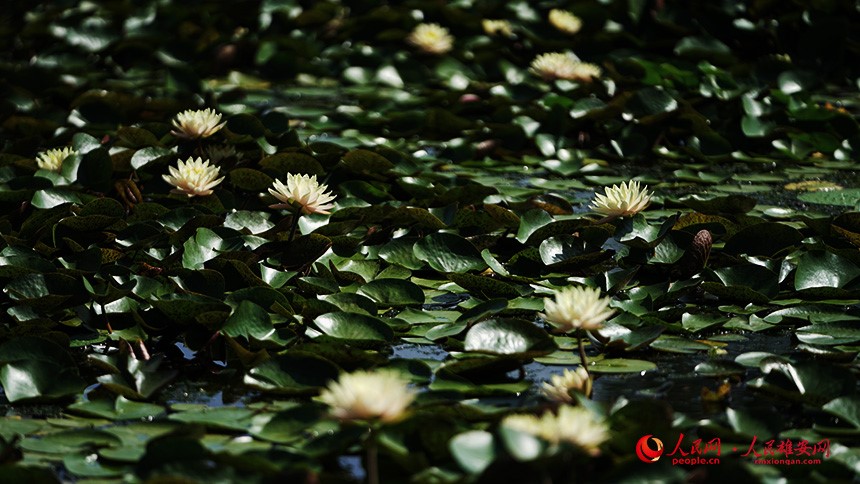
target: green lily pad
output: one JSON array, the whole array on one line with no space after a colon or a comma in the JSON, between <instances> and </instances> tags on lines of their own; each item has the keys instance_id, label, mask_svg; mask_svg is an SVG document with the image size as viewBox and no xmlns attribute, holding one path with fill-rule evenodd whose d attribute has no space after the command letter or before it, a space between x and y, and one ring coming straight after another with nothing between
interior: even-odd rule
<instances>
[{"instance_id":1,"label":"green lily pad","mask_svg":"<svg viewBox=\"0 0 860 484\"><path fill-rule=\"evenodd\" d=\"M714 274L718 277L724 286L722 287L712 283L705 283L701 286L706 290L725 298L742 301L745 299L749 302L761 304L766 303L779 292L778 275L764 267L752 264L736 265L715 270Z\"/></svg>"},{"instance_id":2,"label":"green lily pad","mask_svg":"<svg viewBox=\"0 0 860 484\"><path fill-rule=\"evenodd\" d=\"M503 297L504 298L515 298L521 294L514 285L508 283L491 277L481 276L470 274L462 274L452 273L448 275L449 279L465 289L471 294L485 298Z\"/></svg>"},{"instance_id":3,"label":"green lily pad","mask_svg":"<svg viewBox=\"0 0 860 484\"><path fill-rule=\"evenodd\" d=\"M376 316L378 312L377 307L373 300L360 294L338 292L330 295L320 297L320 299L335 306L343 312L362 313L372 316Z\"/></svg>"},{"instance_id":4,"label":"green lily pad","mask_svg":"<svg viewBox=\"0 0 860 484\"><path fill-rule=\"evenodd\" d=\"M774 359L777 361L782 361L786 363L790 363L790 360L772 353L766 352L755 351L753 352L748 352L738 355L735 359L736 362L744 366L754 368L759 368L762 361L766 359Z\"/></svg>"},{"instance_id":5,"label":"green lily pad","mask_svg":"<svg viewBox=\"0 0 860 484\"><path fill-rule=\"evenodd\" d=\"M346 340L369 341L390 341L395 337L391 327L375 317L357 313L336 312L320 315L314 321L314 325L327 335L332 337Z\"/></svg>"},{"instance_id":6,"label":"green lily pad","mask_svg":"<svg viewBox=\"0 0 860 484\"><path fill-rule=\"evenodd\" d=\"M818 191L806 192L798 194L797 198L803 202L837 206L852 207L856 207L859 199L860 201L860 189L856 188L848 188L848 189L829 191Z\"/></svg>"},{"instance_id":7,"label":"green lily pad","mask_svg":"<svg viewBox=\"0 0 860 484\"><path fill-rule=\"evenodd\" d=\"M211 408L205 407L203 408L195 408L190 411L181 411L170 415L169 419L175 421L187 423L191 423L203 425L210 428L222 430L245 431L251 426L251 417L255 415L255 411L247 408L229 407L219 407Z\"/></svg>"},{"instance_id":8,"label":"green lily pad","mask_svg":"<svg viewBox=\"0 0 860 484\"><path fill-rule=\"evenodd\" d=\"M650 224L645 218L643 214L639 213L632 217L624 219L621 223L616 232L619 241L632 247L643 248L652 248L656 247L672 228L678 217L671 217L658 226Z\"/></svg>"},{"instance_id":9,"label":"green lily pad","mask_svg":"<svg viewBox=\"0 0 860 484\"><path fill-rule=\"evenodd\" d=\"M368 297L374 301L379 305L385 307L416 305L424 304L425 299L424 292L419 286L412 282L406 280L394 279L376 279L360 287L357 293Z\"/></svg>"},{"instance_id":10,"label":"green lily pad","mask_svg":"<svg viewBox=\"0 0 860 484\"><path fill-rule=\"evenodd\" d=\"M457 323L472 323L477 322L503 311L508 307L508 302L504 299L492 299L478 304L475 306L463 312L457 319Z\"/></svg>"},{"instance_id":11,"label":"green lily pad","mask_svg":"<svg viewBox=\"0 0 860 484\"><path fill-rule=\"evenodd\" d=\"M770 392L782 397L815 405L821 405L833 399L850 393L856 385L856 380L847 370L823 363L814 361L808 362L788 363L766 359L761 362L761 369L765 376L750 383L752 387Z\"/></svg>"},{"instance_id":12,"label":"green lily pad","mask_svg":"<svg viewBox=\"0 0 860 484\"><path fill-rule=\"evenodd\" d=\"M104 459L99 458L93 459L91 456L74 454L76 455L69 455L63 458L63 464L68 471L72 474L79 477L94 478L101 478L118 477L128 472L130 468L104 462Z\"/></svg>"},{"instance_id":13,"label":"green lily pad","mask_svg":"<svg viewBox=\"0 0 860 484\"><path fill-rule=\"evenodd\" d=\"M248 300L242 300L226 321L221 329L223 333L234 338L240 336L249 340L264 341L276 336L276 332L272 324L271 319L267 311L258 305Z\"/></svg>"},{"instance_id":14,"label":"green lily pad","mask_svg":"<svg viewBox=\"0 0 860 484\"><path fill-rule=\"evenodd\" d=\"M340 369L332 362L320 356L306 352L293 350L275 357L264 362L248 371L244 379L245 384L265 391L288 394L311 394L317 392L330 381L337 379Z\"/></svg>"},{"instance_id":15,"label":"green lily pad","mask_svg":"<svg viewBox=\"0 0 860 484\"><path fill-rule=\"evenodd\" d=\"M597 362L589 363L588 370L594 373L641 373L656 369L657 365L655 363L648 361L633 359L611 358L613 359L603 359Z\"/></svg>"},{"instance_id":16,"label":"green lily pad","mask_svg":"<svg viewBox=\"0 0 860 484\"><path fill-rule=\"evenodd\" d=\"M444 324L436 325L429 329L424 335L425 338L429 340L434 341L453 336L455 336L463 332L468 326L465 322L461 322L462 323Z\"/></svg>"},{"instance_id":17,"label":"green lily pad","mask_svg":"<svg viewBox=\"0 0 860 484\"><path fill-rule=\"evenodd\" d=\"M383 173L393 168L393 164L386 158L378 154L368 150L360 149L350 151L343 156L343 162L345 167L353 172L362 173Z\"/></svg>"},{"instance_id":18,"label":"green lily pad","mask_svg":"<svg viewBox=\"0 0 860 484\"><path fill-rule=\"evenodd\" d=\"M797 262L797 270L795 274L795 289L799 290L822 287L842 288L860 275L860 267L849 260L830 252L820 251L814 251L805 253Z\"/></svg>"},{"instance_id":19,"label":"green lily pad","mask_svg":"<svg viewBox=\"0 0 860 484\"><path fill-rule=\"evenodd\" d=\"M417 257L413 251L415 240L395 239L387 243L379 249L378 256L390 264L397 264L412 270L421 269L424 265L422 260Z\"/></svg>"},{"instance_id":20,"label":"green lily pad","mask_svg":"<svg viewBox=\"0 0 860 484\"><path fill-rule=\"evenodd\" d=\"M756 200L751 197L743 195L730 195L718 197L712 197L708 198L697 195L692 195L678 200L683 204L703 214L738 213L746 213L752 210L756 204Z\"/></svg>"},{"instance_id":21,"label":"green lily pad","mask_svg":"<svg viewBox=\"0 0 860 484\"><path fill-rule=\"evenodd\" d=\"M638 327L631 329L617 322L617 319L606 323L598 330L591 332L590 335L596 338L605 349L622 349L626 351L635 351L649 345L660 337L665 328L659 325L654 325Z\"/></svg>"},{"instance_id":22,"label":"green lily pad","mask_svg":"<svg viewBox=\"0 0 860 484\"><path fill-rule=\"evenodd\" d=\"M42 190L36 191L33 195L31 202L34 207L42 209L50 209L68 203L73 203L80 204L81 200L77 193L63 188L49 188Z\"/></svg>"},{"instance_id":23,"label":"green lily pad","mask_svg":"<svg viewBox=\"0 0 860 484\"><path fill-rule=\"evenodd\" d=\"M162 414L166 411L162 406L143 402L137 402L129 400L122 396L118 396L115 400L111 400L101 399L75 403L67 407L68 409L84 415L105 418L113 420L127 420L150 419Z\"/></svg>"},{"instance_id":24,"label":"green lily pad","mask_svg":"<svg viewBox=\"0 0 860 484\"><path fill-rule=\"evenodd\" d=\"M49 340L31 336L9 339L0 346L0 379L6 398L12 403L27 400L47 400L60 398L78 393L87 385L78 373L77 366L71 356L64 348Z\"/></svg>"},{"instance_id":25,"label":"green lily pad","mask_svg":"<svg viewBox=\"0 0 860 484\"><path fill-rule=\"evenodd\" d=\"M746 371L745 367L733 361L723 360L710 360L698 364L694 369L696 373L703 376L720 377L735 375L743 375Z\"/></svg>"},{"instance_id":26,"label":"green lily pad","mask_svg":"<svg viewBox=\"0 0 860 484\"><path fill-rule=\"evenodd\" d=\"M187 240L183 246L184 248L182 262L184 267L188 269L202 269L205 262L217 256L224 243L223 239L210 229L204 228L198 228L195 236Z\"/></svg>"},{"instance_id":27,"label":"green lily pad","mask_svg":"<svg viewBox=\"0 0 860 484\"><path fill-rule=\"evenodd\" d=\"M298 152L290 152L288 153L278 153L271 156L267 157L260 161L260 166L265 170L280 178L282 182L285 182L284 178L289 174L315 175L319 178L325 176L325 170L317 159L307 154Z\"/></svg>"},{"instance_id":28,"label":"green lily pad","mask_svg":"<svg viewBox=\"0 0 860 484\"><path fill-rule=\"evenodd\" d=\"M766 222L749 226L735 233L726 243L724 250L731 254L745 254L755 256L772 256L787 248L795 246L804 238L798 230L783 224Z\"/></svg>"},{"instance_id":29,"label":"green lily pad","mask_svg":"<svg viewBox=\"0 0 860 484\"><path fill-rule=\"evenodd\" d=\"M507 427L503 425L499 427L499 436L502 443L509 454L519 461L531 461L543 454L547 446L546 442L532 434Z\"/></svg>"},{"instance_id":30,"label":"green lily pad","mask_svg":"<svg viewBox=\"0 0 860 484\"><path fill-rule=\"evenodd\" d=\"M113 434L100 430L85 428L76 429L54 432L38 437L27 437L21 441L21 448L25 450L59 455L81 451L91 447L116 446L121 445L121 440Z\"/></svg>"},{"instance_id":31,"label":"green lily pad","mask_svg":"<svg viewBox=\"0 0 860 484\"><path fill-rule=\"evenodd\" d=\"M177 157L176 153L166 148L153 146L143 148L135 152L131 159L131 166L135 169L140 169L151 163L155 163L170 160Z\"/></svg>"},{"instance_id":32,"label":"green lily pad","mask_svg":"<svg viewBox=\"0 0 860 484\"><path fill-rule=\"evenodd\" d=\"M697 332L727 322L730 318L720 315L698 314L684 313L681 319L681 323L685 330L692 332Z\"/></svg>"},{"instance_id":33,"label":"green lily pad","mask_svg":"<svg viewBox=\"0 0 860 484\"><path fill-rule=\"evenodd\" d=\"M419 259L427 263L435 270L447 273L461 273L473 270L482 270L486 268L486 264L477 249L467 240L457 235L448 233L435 233L421 239L413 246L414 255Z\"/></svg>"},{"instance_id":34,"label":"green lily pad","mask_svg":"<svg viewBox=\"0 0 860 484\"><path fill-rule=\"evenodd\" d=\"M239 189L256 192L264 192L268 188L272 187L274 180L263 172L248 168L237 168L229 172L229 179L231 183Z\"/></svg>"},{"instance_id":35,"label":"green lily pad","mask_svg":"<svg viewBox=\"0 0 860 484\"><path fill-rule=\"evenodd\" d=\"M128 399L139 400L147 399L177 376L178 372L172 369L162 367L165 360L162 355L145 360L138 360L132 354L124 358L119 356L115 361L118 372L100 376L97 380L103 387Z\"/></svg>"},{"instance_id":36,"label":"green lily pad","mask_svg":"<svg viewBox=\"0 0 860 484\"><path fill-rule=\"evenodd\" d=\"M310 422L319 422L324 413L319 408L302 405L294 407L274 414L268 413L256 416L252 420L252 425L250 431L254 436L274 443L287 444L304 440Z\"/></svg>"},{"instance_id":37,"label":"green lily pad","mask_svg":"<svg viewBox=\"0 0 860 484\"><path fill-rule=\"evenodd\" d=\"M836 321L834 322L819 323L798 328L796 332L797 338L804 343L818 345L828 345L828 346L852 343L860 341L860 322L856 321Z\"/></svg>"},{"instance_id":38,"label":"green lily pad","mask_svg":"<svg viewBox=\"0 0 860 484\"><path fill-rule=\"evenodd\" d=\"M451 454L460 466L466 471L471 474L479 474L491 464L496 456L494 436L491 433L480 430L472 430L457 435L450 441L449 446Z\"/></svg>"},{"instance_id":39,"label":"green lily pad","mask_svg":"<svg viewBox=\"0 0 860 484\"><path fill-rule=\"evenodd\" d=\"M856 428L860 428L860 399L856 396L843 396L835 399L822 406L822 409L845 420Z\"/></svg>"},{"instance_id":40,"label":"green lily pad","mask_svg":"<svg viewBox=\"0 0 860 484\"><path fill-rule=\"evenodd\" d=\"M707 351L713 348L709 345L696 341L669 335L663 335L651 343L651 348L672 353L679 353L692 354L703 351Z\"/></svg>"},{"instance_id":41,"label":"green lily pad","mask_svg":"<svg viewBox=\"0 0 860 484\"><path fill-rule=\"evenodd\" d=\"M471 327L465 336L464 347L466 351L474 351L506 355L520 355L530 357L545 355L556 349L556 345L548 334L530 322L516 319L490 319L478 323Z\"/></svg>"},{"instance_id":42,"label":"green lily pad","mask_svg":"<svg viewBox=\"0 0 860 484\"><path fill-rule=\"evenodd\" d=\"M526 243L530 238L532 234L542 227L547 225L553 222L553 218L544 210L530 210L521 216L519 228L516 238L522 243Z\"/></svg>"}]
</instances>

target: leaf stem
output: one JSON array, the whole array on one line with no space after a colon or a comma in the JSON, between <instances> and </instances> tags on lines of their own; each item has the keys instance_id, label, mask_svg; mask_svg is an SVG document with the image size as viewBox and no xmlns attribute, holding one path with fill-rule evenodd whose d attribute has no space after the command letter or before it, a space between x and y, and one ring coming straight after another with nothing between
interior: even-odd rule
<instances>
[{"instance_id":1,"label":"leaf stem","mask_svg":"<svg viewBox=\"0 0 860 484\"><path fill-rule=\"evenodd\" d=\"M366 446L366 468L368 484L379 484L378 455L378 448L376 440L376 433L372 427L371 427Z\"/></svg>"},{"instance_id":2,"label":"leaf stem","mask_svg":"<svg viewBox=\"0 0 860 484\"><path fill-rule=\"evenodd\" d=\"M580 359L580 363L585 370L590 379L590 373L588 368L588 364L586 355L585 350L583 338L580 336L578 339L578 347Z\"/></svg>"},{"instance_id":3,"label":"leaf stem","mask_svg":"<svg viewBox=\"0 0 860 484\"><path fill-rule=\"evenodd\" d=\"M298 225L299 220L301 215L301 209L298 209L293 215L293 219L288 237L288 241L293 241Z\"/></svg>"}]
</instances>

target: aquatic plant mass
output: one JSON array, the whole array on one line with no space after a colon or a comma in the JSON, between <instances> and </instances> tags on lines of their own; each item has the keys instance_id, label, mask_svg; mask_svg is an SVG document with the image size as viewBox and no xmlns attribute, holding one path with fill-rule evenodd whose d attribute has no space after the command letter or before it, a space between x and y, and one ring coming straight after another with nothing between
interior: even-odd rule
<instances>
[{"instance_id":1,"label":"aquatic plant mass","mask_svg":"<svg viewBox=\"0 0 860 484\"><path fill-rule=\"evenodd\" d=\"M685 2L616 0L407 2L260 0L235 1L9 2L0 12L0 323L0 482L295 482L304 483L853 482L860 471L860 162L860 15L852 2Z\"/></svg>"}]
</instances>

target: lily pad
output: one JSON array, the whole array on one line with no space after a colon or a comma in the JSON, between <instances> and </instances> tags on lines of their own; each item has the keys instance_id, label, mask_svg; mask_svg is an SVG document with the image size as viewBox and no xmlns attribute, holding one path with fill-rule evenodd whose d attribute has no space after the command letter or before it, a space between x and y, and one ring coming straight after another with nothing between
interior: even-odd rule
<instances>
[{"instance_id":1,"label":"lily pad","mask_svg":"<svg viewBox=\"0 0 860 484\"><path fill-rule=\"evenodd\" d=\"M828 345L828 346L852 343L860 341L860 324L856 321L836 321L834 322L819 323L798 328L796 334L798 339L805 343L817 345Z\"/></svg>"},{"instance_id":2,"label":"lily pad","mask_svg":"<svg viewBox=\"0 0 860 484\"><path fill-rule=\"evenodd\" d=\"M477 249L467 240L457 235L448 233L436 233L420 239L413 247L414 254L418 259L426 262L435 270L448 273L461 273L473 270L482 270L486 268L486 264Z\"/></svg>"},{"instance_id":3,"label":"lily pad","mask_svg":"<svg viewBox=\"0 0 860 484\"><path fill-rule=\"evenodd\" d=\"M655 363L648 361L634 359L610 358L588 364L588 371L596 373L642 373L656 369L658 367Z\"/></svg>"},{"instance_id":4,"label":"lily pad","mask_svg":"<svg viewBox=\"0 0 860 484\"><path fill-rule=\"evenodd\" d=\"M64 397L78 393L87 385L79 375L75 362L64 348L49 340L30 336L8 340L0 346L0 379L6 398L12 403L25 400L49 400Z\"/></svg>"},{"instance_id":5,"label":"lily pad","mask_svg":"<svg viewBox=\"0 0 860 484\"><path fill-rule=\"evenodd\" d=\"M474 351L505 355L518 355L526 357L542 356L556 349L556 345L548 334L530 322L516 319L490 319L478 323L471 327L465 336L464 347L466 351Z\"/></svg>"},{"instance_id":6,"label":"lily pad","mask_svg":"<svg viewBox=\"0 0 860 484\"><path fill-rule=\"evenodd\" d=\"M860 268L851 261L830 252L817 251L804 254L797 262L797 270L795 274L795 288L798 290L821 287L842 288L860 276Z\"/></svg>"},{"instance_id":7,"label":"lily pad","mask_svg":"<svg viewBox=\"0 0 860 484\"><path fill-rule=\"evenodd\" d=\"M294 350L270 359L249 370L245 378L245 384L267 391L290 394L304 394L315 393L330 381L337 379L340 370L337 366L325 358L309 353Z\"/></svg>"},{"instance_id":8,"label":"lily pad","mask_svg":"<svg viewBox=\"0 0 860 484\"><path fill-rule=\"evenodd\" d=\"M449 448L452 455L461 467L471 474L479 474L491 464L495 458L496 454L495 449L495 443L493 435L486 431L472 430L455 436L449 443Z\"/></svg>"},{"instance_id":9,"label":"lily pad","mask_svg":"<svg viewBox=\"0 0 860 484\"><path fill-rule=\"evenodd\" d=\"M327 335L340 339L362 341L390 341L395 337L391 327L375 317L358 313L336 312L321 315L314 320L314 325Z\"/></svg>"},{"instance_id":10,"label":"lily pad","mask_svg":"<svg viewBox=\"0 0 860 484\"><path fill-rule=\"evenodd\" d=\"M419 286L409 281L397 279L376 279L360 287L357 293L368 297L383 307L402 306L423 304L425 300L424 292Z\"/></svg>"}]
</instances>

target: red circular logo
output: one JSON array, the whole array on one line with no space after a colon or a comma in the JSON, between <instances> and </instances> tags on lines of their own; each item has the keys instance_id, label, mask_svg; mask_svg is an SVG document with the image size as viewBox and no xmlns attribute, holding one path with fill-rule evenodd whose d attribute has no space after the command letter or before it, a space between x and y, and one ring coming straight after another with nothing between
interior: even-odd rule
<instances>
[{"instance_id":1,"label":"red circular logo","mask_svg":"<svg viewBox=\"0 0 860 484\"><path fill-rule=\"evenodd\" d=\"M653 463L659 460L663 452L663 444L661 440L649 434L640 438L636 445L636 452L638 457L644 462L649 463ZM656 444L656 449L652 450L648 445L648 440L650 437Z\"/></svg>"}]
</instances>

